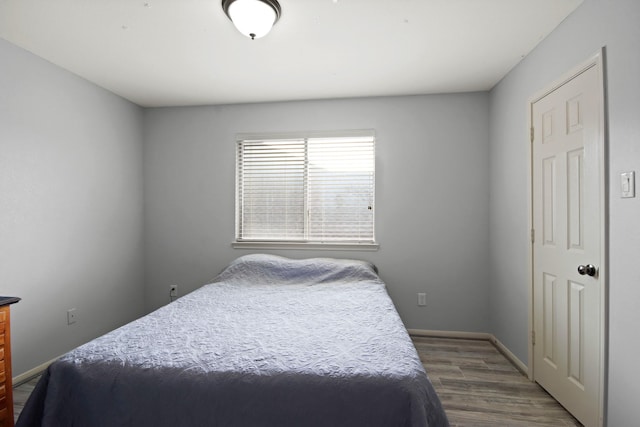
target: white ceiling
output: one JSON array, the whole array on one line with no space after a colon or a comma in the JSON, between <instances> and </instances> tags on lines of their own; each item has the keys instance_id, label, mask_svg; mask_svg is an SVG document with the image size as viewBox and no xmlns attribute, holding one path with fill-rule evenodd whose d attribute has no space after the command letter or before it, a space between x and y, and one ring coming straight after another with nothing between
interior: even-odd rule
<instances>
[{"instance_id":1,"label":"white ceiling","mask_svg":"<svg viewBox=\"0 0 640 427\"><path fill-rule=\"evenodd\" d=\"M253 41L239 34L221 9L221 0L0 0L0 37L142 106L173 106L456 92L489 90L583 1L574 0L279 0L282 7L281 19L266 37Z\"/></svg>"}]
</instances>

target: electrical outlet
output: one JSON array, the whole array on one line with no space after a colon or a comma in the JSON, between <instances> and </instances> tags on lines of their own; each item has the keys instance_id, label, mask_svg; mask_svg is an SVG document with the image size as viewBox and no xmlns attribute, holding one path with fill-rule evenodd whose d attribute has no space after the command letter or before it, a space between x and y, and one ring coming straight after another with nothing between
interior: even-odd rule
<instances>
[{"instance_id":1,"label":"electrical outlet","mask_svg":"<svg viewBox=\"0 0 640 427\"><path fill-rule=\"evenodd\" d=\"M426 293L418 293L418 306L426 306Z\"/></svg>"},{"instance_id":2,"label":"electrical outlet","mask_svg":"<svg viewBox=\"0 0 640 427\"><path fill-rule=\"evenodd\" d=\"M173 298L178 296L178 286L176 285L171 285L170 288L170 297Z\"/></svg>"},{"instance_id":3,"label":"electrical outlet","mask_svg":"<svg viewBox=\"0 0 640 427\"><path fill-rule=\"evenodd\" d=\"M77 320L77 315L76 308L72 308L72 309L67 310L67 319L68 325L70 325L76 323L78 319Z\"/></svg>"}]
</instances>

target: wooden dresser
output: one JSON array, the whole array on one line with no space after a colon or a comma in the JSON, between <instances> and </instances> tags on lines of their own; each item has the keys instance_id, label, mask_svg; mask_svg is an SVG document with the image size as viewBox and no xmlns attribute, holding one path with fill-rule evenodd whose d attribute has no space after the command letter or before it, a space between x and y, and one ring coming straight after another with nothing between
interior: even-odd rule
<instances>
[{"instance_id":1,"label":"wooden dresser","mask_svg":"<svg viewBox=\"0 0 640 427\"><path fill-rule=\"evenodd\" d=\"M0 427L14 427L13 397L11 361L10 324L10 305L19 301L19 298L11 297L0 297Z\"/></svg>"}]
</instances>

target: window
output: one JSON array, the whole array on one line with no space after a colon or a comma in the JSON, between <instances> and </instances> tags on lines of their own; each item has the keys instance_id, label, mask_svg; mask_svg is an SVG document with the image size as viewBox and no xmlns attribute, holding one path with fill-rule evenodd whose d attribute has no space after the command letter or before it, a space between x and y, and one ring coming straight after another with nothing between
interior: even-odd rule
<instances>
[{"instance_id":1,"label":"window","mask_svg":"<svg viewBox=\"0 0 640 427\"><path fill-rule=\"evenodd\" d=\"M335 245L345 248L352 246L358 249L375 248L374 221L375 167L375 140L373 131L351 131L338 134L276 135L269 136L239 135L237 143L236 247L257 247L285 245L323 247Z\"/></svg>"}]
</instances>

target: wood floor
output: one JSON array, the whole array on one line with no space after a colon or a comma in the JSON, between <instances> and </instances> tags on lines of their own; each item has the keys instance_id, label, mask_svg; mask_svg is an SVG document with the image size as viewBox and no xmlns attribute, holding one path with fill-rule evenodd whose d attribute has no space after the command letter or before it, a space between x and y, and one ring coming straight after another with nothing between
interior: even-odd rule
<instances>
[{"instance_id":1,"label":"wood floor","mask_svg":"<svg viewBox=\"0 0 640 427\"><path fill-rule=\"evenodd\" d=\"M14 410L14 417L16 421L23 407L34 388L36 384L40 377L39 376L32 379L13 388Z\"/></svg>"},{"instance_id":2,"label":"wood floor","mask_svg":"<svg viewBox=\"0 0 640 427\"><path fill-rule=\"evenodd\" d=\"M438 394L452 426L582 426L579 422L574 418L542 388L529 380L488 341L423 337L412 337L414 344Z\"/></svg>"},{"instance_id":3,"label":"wood floor","mask_svg":"<svg viewBox=\"0 0 640 427\"><path fill-rule=\"evenodd\" d=\"M477 427L514 426L582 426L538 385L530 381L523 375L488 341L423 337L412 337L415 346L436 390L439 395L452 427L472 426ZM14 388L14 409L16 419L39 378L34 379Z\"/></svg>"}]
</instances>

